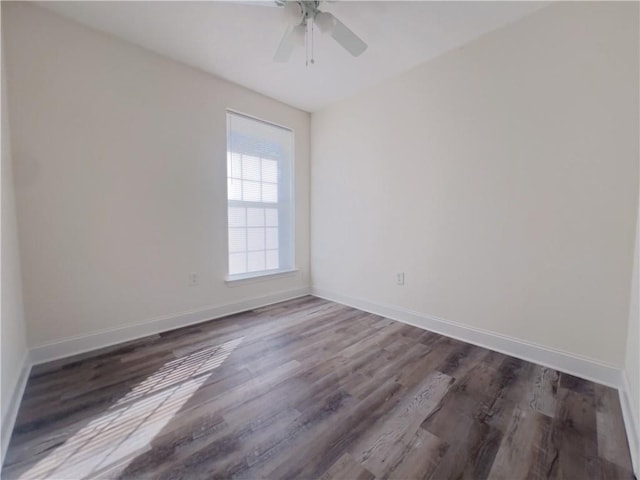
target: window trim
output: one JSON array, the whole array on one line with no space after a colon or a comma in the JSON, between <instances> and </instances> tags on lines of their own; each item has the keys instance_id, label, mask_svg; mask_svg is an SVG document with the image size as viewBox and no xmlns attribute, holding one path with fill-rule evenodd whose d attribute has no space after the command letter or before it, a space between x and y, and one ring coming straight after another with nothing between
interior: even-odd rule
<instances>
[{"instance_id":1,"label":"window trim","mask_svg":"<svg viewBox=\"0 0 640 480\"><path fill-rule=\"evenodd\" d=\"M225 282L229 287L252 283L279 278L293 276L298 274L299 270L296 266L290 269L276 270L272 270L257 272L251 272L242 274L226 275Z\"/></svg>"},{"instance_id":2,"label":"window trim","mask_svg":"<svg viewBox=\"0 0 640 480\"><path fill-rule=\"evenodd\" d=\"M228 206L229 204L228 191L226 201L227 208L226 221L227 242L226 255L226 269L227 273L225 279L227 286L235 286L241 284L257 282L297 274L296 259L296 197L295 166L296 136L295 129L290 127L233 109L227 108L225 112L227 131L225 153L225 166L228 152L229 145L228 141L230 114L239 116L285 130L291 133L291 155L289 168L290 186L290 217L291 229L289 242L290 244L290 250L291 266L287 268L277 269L265 270L235 274L229 274L229 245L228 241L229 223ZM225 167L226 177L228 179L228 172Z\"/></svg>"}]
</instances>

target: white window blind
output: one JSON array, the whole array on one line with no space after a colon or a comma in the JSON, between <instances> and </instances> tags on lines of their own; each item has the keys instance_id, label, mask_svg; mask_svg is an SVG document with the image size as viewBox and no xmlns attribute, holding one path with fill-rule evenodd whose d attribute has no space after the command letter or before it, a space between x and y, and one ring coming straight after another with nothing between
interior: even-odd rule
<instances>
[{"instance_id":1,"label":"white window blind","mask_svg":"<svg viewBox=\"0 0 640 480\"><path fill-rule=\"evenodd\" d=\"M229 278L241 278L293 270L294 266L293 207L293 132L288 129L228 111L227 171Z\"/></svg>"}]
</instances>

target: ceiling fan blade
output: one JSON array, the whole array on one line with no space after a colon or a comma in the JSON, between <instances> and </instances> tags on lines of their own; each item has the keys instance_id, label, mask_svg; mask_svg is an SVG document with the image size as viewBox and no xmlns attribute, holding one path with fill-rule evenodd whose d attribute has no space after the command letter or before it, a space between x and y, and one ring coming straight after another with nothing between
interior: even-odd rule
<instances>
[{"instance_id":1,"label":"ceiling fan blade","mask_svg":"<svg viewBox=\"0 0 640 480\"><path fill-rule=\"evenodd\" d=\"M274 62L287 62L289 59L295 47L304 44L305 26L301 24L299 25L292 25L288 27L283 36L274 57Z\"/></svg>"},{"instance_id":2,"label":"ceiling fan blade","mask_svg":"<svg viewBox=\"0 0 640 480\"><path fill-rule=\"evenodd\" d=\"M272 0L230 0L224 2L226 3L240 5L248 6L269 7L269 8L276 7L280 7L280 5Z\"/></svg>"},{"instance_id":3,"label":"ceiling fan blade","mask_svg":"<svg viewBox=\"0 0 640 480\"><path fill-rule=\"evenodd\" d=\"M352 55L356 57L362 54L367 48L367 44L354 33L332 14L328 12L318 12L314 20L323 33L328 31L335 40Z\"/></svg>"}]
</instances>

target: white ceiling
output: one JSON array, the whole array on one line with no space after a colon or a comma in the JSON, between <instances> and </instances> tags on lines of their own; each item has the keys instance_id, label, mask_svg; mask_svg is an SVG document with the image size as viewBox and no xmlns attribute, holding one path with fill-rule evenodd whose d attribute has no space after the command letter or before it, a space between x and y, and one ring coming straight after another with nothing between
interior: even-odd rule
<instances>
[{"instance_id":1,"label":"white ceiling","mask_svg":"<svg viewBox=\"0 0 640 480\"><path fill-rule=\"evenodd\" d=\"M287 65L271 61L288 22L283 9L269 6L270 2L206 2L166 1L112 2L72 1L68 2L37 2L43 7L176 60L201 69L304 110L316 111L331 103L407 70L475 38L543 7L547 2L509 2L351 1L321 2L321 10L330 11L366 42L370 46L359 58L353 58L329 36L315 35L315 64L306 68L304 48L297 49Z\"/></svg>"}]
</instances>

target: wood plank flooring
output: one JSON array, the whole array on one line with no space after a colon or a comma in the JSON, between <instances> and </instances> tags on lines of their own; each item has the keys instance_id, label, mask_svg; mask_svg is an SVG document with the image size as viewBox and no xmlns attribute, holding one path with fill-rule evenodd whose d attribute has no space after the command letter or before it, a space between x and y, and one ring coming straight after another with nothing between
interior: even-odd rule
<instances>
[{"instance_id":1,"label":"wood plank flooring","mask_svg":"<svg viewBox=\"0 0 640 480\"><path fill-rule=\"evenodd\" d=\"M358 310L309 296L35 367L29 379L2 472L5 479L154 478L162 479L255 478L292 479L509 479L632 479L631 464L616 390Z\"/></svg>"}]
</instances>

